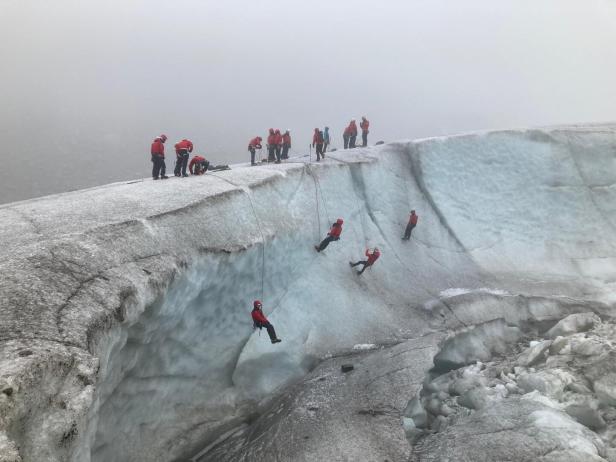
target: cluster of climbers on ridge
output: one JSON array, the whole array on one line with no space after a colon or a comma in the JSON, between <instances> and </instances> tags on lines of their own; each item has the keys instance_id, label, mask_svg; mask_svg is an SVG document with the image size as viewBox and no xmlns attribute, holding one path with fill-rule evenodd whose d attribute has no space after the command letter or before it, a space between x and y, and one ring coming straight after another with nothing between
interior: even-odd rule
<instances>
[{"instance_id":1,"label":"cluster of climbers on ridge","mask_svg":"<svg viewBox=\"0 0 616 462\"><path fill-rule=\"evenodd\" d=\"M202 155L195 155L189 162L189 158L194 148L193 142L187 139L183 139L175 144L176 158L174 172L175 177L188 177L187 168L191 175L202 175L210 168L209 162ZM289 158L289 151L291 147L291 139L290 130L286 130L283 134L279 129L270 128L267 140L267 162L279 163ZM151 147L152 176L154 180L170 178L166 175L165 152L165 143L168 137L163 134L153 140ZM311 147L316 149L317 162L324 158L330 143L329 127L325 127L323 131L315 127ZM349 125L345 128L343 133L344 149L354 148L358 131L355 119L351 119ZM262 149L262 140L261 136L257 136L248 143L248 150L251 155L251 166L257 165L256 158L256 151ZM367 138L369 131L369 122L364 115L360 124L362 132L362 147L367 146ZM229 166L218 166L218 170Z\"/></svg>"},{"instance_id":2,"label":"cluster of climbers on ridge","mask_svg":"<svg viewBox=\"0 0 616 462\"><path fill-rule=\"evenodd\" d=\"M282 341L277 336L274 327L265 316L262 310L262 304L259 300L255 300L253 304L252 316L254 328L266 328L272 344L278 343ZM332 225L326 237L322 240L320 244L314 246L315 250L319 253L326 249L331 242L340 240L340 236L342 232L342 226L344 222L343 218L339 218ZM376 246L373 249L367 248L365 252L366 259L355 262L349 262L351 269L359 265L363 265L361 270L356 271L357 275L362 275L364 271L375 263L381 255L380 251ZM409 240L413 230L416 226L419 218L415 210L411 210L409 218L402 240Z\"/></svg>"},{"instance_id":3,"label":"cluster of climbers on ridge","mask_svg":"<svg viewBox=\"0 0 616 462\"><path fill-rule=\"evenodd\" d=\"M187 139L183 139L175 144L176 158L174 173L175 177L188 177L187 168L191 175L202 175L209 169L209 162L202 156L196 155L188 162L190 155L194 147L192 142ZM163 179L167 179L164 150L164 144L167 140L167 136L163 134L155 138L151 146L151 161L153 165L152 172L152 176L154 180Z\"/></svg>"}]
</instances>

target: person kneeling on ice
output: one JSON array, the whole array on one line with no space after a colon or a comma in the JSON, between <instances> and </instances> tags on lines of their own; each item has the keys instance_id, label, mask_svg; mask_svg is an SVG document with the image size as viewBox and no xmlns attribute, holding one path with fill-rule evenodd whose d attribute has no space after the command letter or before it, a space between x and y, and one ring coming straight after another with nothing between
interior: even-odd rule
<instances>
[{"instance_id":1,"label":"person kneeling on ice","mask_svg":"<svg viewBox=\"0 0 616 462\"><path fill-rule=\"evenodd\" d=\"M255 329L258 328L260 329L264 327L266 328L272 344L281 342L281 339L277 338L276 333L274 327L267 319L262 311L262 305L259 300L255 300L253 304L253 309L251 313Z\"/></svg>"},{"instance_id":2,"label":"person kneeling on ice","mask_svg":"<svg viewBox=\"0 0 616 462\"><path fill-rule=\"evenodd\" d=\"M343 220L339 217L336 222L332 224L332 226L327 236L318 246L314 246L318 253L323 250L328 246L330 242L339 240L342 229Z\"/></svg>"},{"instance_id":3,"label":"person kneeling on ice","mask_svg":"<svg viewBox=\"0 0 616 462\"><path fill-rule=\"evenodd\" d=\"M409 222L408 223L405 230L405 234L403 238L401 239L405 240L409 240L410 239L413 228L417 225L418 219L418 215L416 215L415 210L412 210L410 214Z\"/></svg>"},{"instance_id":4,"label":"person kneeling on ice","mask_svg":"<svg viewBox=\"0 0 616 462\"><path fill-rule=\"evenodd\" d=\"M359 261L355 263L349 261L350 267L354 267L360 264L364 265L360 271L357 271L358 275L361 275L365 270L367 268L372 266L380 256L380 252L378 248L375 247L371 253L370 249L366 249L365 256L366 254L367 260Z\"/></svg>"},{"instance_id":5,"label":"person kneeling on ice","mask_svg":"<svg viewBox=\"0 0 616 462\"><path fill-rule=\"evenodd\" d=\"M205 174L209 166L209 162L203 157L198 155L193 157L189 164L189 170L192 175L201 175Z\"/></svg>"}]
</instances>

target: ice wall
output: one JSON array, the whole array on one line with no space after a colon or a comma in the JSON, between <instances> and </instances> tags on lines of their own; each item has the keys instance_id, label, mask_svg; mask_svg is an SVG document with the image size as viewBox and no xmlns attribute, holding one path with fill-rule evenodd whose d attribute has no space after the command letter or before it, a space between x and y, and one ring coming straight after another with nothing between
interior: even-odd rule
<instances>
[{"instance_id":1,"label":"ice wall","mask_svg":"<svg viewBox=\"0 0 616 462\"><path fill-rule=\"evenodd\" d=\"M8 460L169 460L187 453L200 442L250 414L254 402L309 370L317 357L355 343L420 336L435 329L439 321L429 308L450 288L478 290L489 286L512 294L555 295L613 303L616 263L616 127L608 125L497 132L406 142L330 154L324 163L308 165L300 161L274 166L235 169L198 178L123 183L8 205L0 208L1 257L0 306L0 453ZM254 298L260 298L284 343L274 346L252 330L249 312ZM366 246L377 246L384 256L359 279L346 263L361 257ZM312 249L336 217L346 219L342 239L318 255ZM411 207L417 210L421 220L409 243L400 240Z\"/></svg>"}]
</instances>

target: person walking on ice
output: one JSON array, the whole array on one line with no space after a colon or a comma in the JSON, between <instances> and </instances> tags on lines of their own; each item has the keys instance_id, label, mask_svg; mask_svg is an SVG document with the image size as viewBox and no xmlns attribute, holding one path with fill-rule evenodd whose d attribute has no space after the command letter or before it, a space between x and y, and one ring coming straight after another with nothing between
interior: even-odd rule
<instances>
[{"instance_id":1,"label":"person walking on ice","mask_svg":"<svg viewBox=\"0 0 616 462\"><path fill-rule=\"evenodd\" d=\"M253 301L253 309L251 313L255 329L258 328L260 329L264 327L266 328L272 344L282 342L277 336L274 327L268 320L262 311L262 303L258 300Z\"/></svg>"},{"instance_id":2,"label":"person walking on ice","mask_svg":"<svg viewBox=\"0 0 616 462\"><path fill-rule=\"evenodd\" d=\"M418 215L416 215L415 210L411 210L409 221L406 227L405 232L405 233L402 239L404 240L408 240L410 239L413 228L417 225L418 219Z\"/></svg>"},{"instance_id":3,"label":"person walking on ice","mask_svg":"<svg viewBox=\"0 0 616 462\"><path fill-rule=\"evenodd\" d=\"M372 266L380 256L380 252L378 248L375 247L371 253L370 249L366 249L365 254L368 259L356 262L357 263L349 262L350 267L354 267L360 264L363 264L363 268L359 271L357 271L357 274L360 275L365 271L365 269Z\"/></svg>"},{"instance_id":4,"label":"person walking on ice","mask_svg":"<svg viewBox=\"0 0 616 462\"><path fill-rule=\"evenodd\" d=\"M324 250L328 246L330 242L339 240L342 229L343 220L339 217L336 222L332 224L332 226L327 236L318 246L314 246L318 253Z\"/></svg>"}]
</instances>

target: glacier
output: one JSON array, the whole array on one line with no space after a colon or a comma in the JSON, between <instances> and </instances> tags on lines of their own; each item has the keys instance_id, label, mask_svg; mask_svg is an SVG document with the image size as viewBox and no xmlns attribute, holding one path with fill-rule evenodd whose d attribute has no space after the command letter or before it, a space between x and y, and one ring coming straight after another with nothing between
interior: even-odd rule
<instances>
[{"instance_id":1,"label":"glacier","mask_svg":"<svg viewBox=\"0 0 616 462\"><path fill-rule=\"evenodd\" d=\"M314 165L299 157L285 164L256 167L235 166L232 170L165 182L137 180L0 206L0 269L0 461L45 461L173 460L199 454L200 460L221 460L220 438L254 420L267 399L320 377L331 377L338 353L363 354L368 363L421 340L417 365L388 392L400 414L433 366L442 372L467 367L508 350L506 345L550 328L567 315L591 310L605 318L612 316L616 295L616 125L604 124L488 132L394 143L327 154L326 161ZM259 299L283 342L275 346L251 327L250 311L253 299ZM383 256L358 279L346 262L359 258L367 247L378 246ZM345 220L341 239L318 255L313 249L338 216ZM404 427L396 416L381 433L397 432L397 455L405 455ZM322 448L309 446L311 457L348 457L346 446ZM409 242L400 240L411 208L421 219ZM547 415L551 408L540 408L537 415ZM294 459L276 452L281 461ZM378 345L399 345L380 351Z\"/></svg>"}]
</instances>

